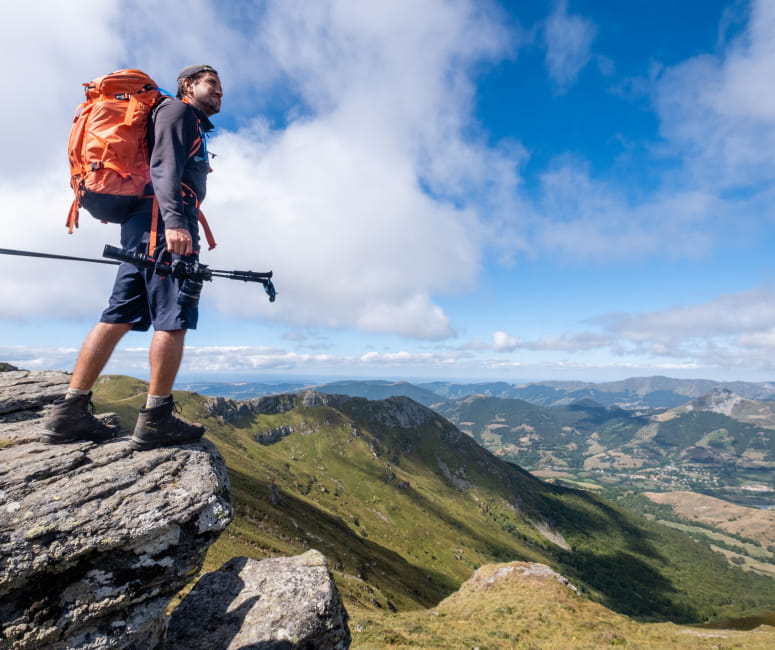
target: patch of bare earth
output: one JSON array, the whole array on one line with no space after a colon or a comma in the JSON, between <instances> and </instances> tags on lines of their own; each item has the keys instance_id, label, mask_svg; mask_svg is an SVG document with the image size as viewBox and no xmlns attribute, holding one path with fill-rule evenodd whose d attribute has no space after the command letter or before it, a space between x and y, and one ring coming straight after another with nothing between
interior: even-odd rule
<instances>
[{"instance_id":1,"label":"patch of bare earth","mask_svg":"<svg viewBox=\"0 0 775 650\"><path fill-rule=\"evenodd\" d=\"M676 514L690 521L697 521L713 525L721 529L756 541L765 547L775 544L775 511L751 508L730 503L721 499L686 491L678 491L666 493L647 492L643 494L655 502L672 506Z\"/></svg>"}]
</instances>

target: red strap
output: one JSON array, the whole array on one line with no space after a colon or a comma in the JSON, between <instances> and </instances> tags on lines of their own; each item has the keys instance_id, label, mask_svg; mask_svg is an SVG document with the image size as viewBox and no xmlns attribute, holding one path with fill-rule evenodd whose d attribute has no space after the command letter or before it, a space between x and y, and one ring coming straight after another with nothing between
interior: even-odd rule
<instances>
[{"instance_id":1,"label":"red strap","mask_svg":"<svg viewBox=\"0 0 775 650\"><path fill-rule=\"evenodd\" d=\"M148 255L153 256L157 244L158 236L159 212L159 207L157 198L154 195L153 200L151 227L149 239L149 246ZM198 219L205 233L205 237L208 244L208 250L212 250L217 246L211 229L203 212L198 209Z\"/></svg>"},{"instance_id":2,"label":"red strap","mask_svg":"<svg viewBox=\"0 0 775 650\"><path fill-rule=\"evenodd\" d=\"M151 226L149 240L148 254L151 258L154 255L157 244L158 234L159 212L159 203L155 195L153 198L152 213Z\"/></svg>"},{"instance_id":3,"label":"red strap","mask_svg":"<svg viewBox=\"0 0 775 650\"><path fill-rule=\"evenodd\" d=\"M208 250L213 250L217 245L214 239L214 236L202 210L200 208L198 218L201 225L205 233L205 237L207 241L208 245Z\"/></svg>"},{"instance_id":4,"label":"red strap","mask_svg":"<svg viewBox=\"0 0 775 650\"><path fill-rule=\"evenodd\" d=\"M72 234L74 229L79 227L79 216L80 200L77 194L73 201L70 208L65 225L68 229L68 234Z\"/></svg>"},{"instance_id":5,"label":"red strap","mask_svg":"<svg viewBox=\"0 0 775 650\"><path fill-rule=\"evenodd\" d=\"M205 233L205 237L207 241L209 250L215 249L216 245L212 231L207 221L203 212L199 207L199 200L197 194L191 187L184 183L181 183L185 200L186 191L193 197L195 206L198 212L198 220L202 227Z\"/></svg>"}]
</instances>

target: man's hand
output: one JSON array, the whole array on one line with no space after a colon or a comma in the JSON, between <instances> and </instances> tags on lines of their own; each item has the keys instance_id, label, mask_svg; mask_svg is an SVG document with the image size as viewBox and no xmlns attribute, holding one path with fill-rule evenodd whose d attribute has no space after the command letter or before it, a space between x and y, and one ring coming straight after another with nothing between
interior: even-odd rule
<instances>
[{"instance_id":1,"label":"man's hand","mask_svg":"<svg viewBox=\"0 0 775 650\"><path fill-rule=\"evenodd\" d=\"M167 228L164 233L167 248L170 253L176 254L184 256L193 254L193 249L192 238L188 230L181 228Z\"/></svg>"}]
</instances>

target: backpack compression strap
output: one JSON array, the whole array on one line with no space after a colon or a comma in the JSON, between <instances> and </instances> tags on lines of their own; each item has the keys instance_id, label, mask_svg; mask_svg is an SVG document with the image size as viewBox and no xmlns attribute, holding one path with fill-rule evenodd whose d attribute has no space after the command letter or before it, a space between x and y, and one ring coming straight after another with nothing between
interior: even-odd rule
<instances>
[{"instance_id":1,"label":"backpack compression strap","mask_svg":"<svg viewBox=\"0 0 775 650\"><path fill-rule=\"evenodd\" d=\"M192 197L198 213L198 220L204 231L206 240L208 244L208 251L213 249L217 246L212 231L207 221L203 212L199 207L199 201L195 192L186 184L182 182L182 192L185 200L188 196ZM152 256L157 244L158 239L159 221L159 207L157 198L154 195L153 200L151 227L150 232L148 254Z\"/></svg>"},{"instance_id":2,"label":"backpack compression strap","mask_svg":"<svg viewBox=\"0 0 775 650\"><path fill-rule=\"evenodd\" d=\"M80 200L77 194L71 205L65 224L68 230L68 234L72 234L74 229L79 227L79 218Z\"/></svg>"}]
</instances>

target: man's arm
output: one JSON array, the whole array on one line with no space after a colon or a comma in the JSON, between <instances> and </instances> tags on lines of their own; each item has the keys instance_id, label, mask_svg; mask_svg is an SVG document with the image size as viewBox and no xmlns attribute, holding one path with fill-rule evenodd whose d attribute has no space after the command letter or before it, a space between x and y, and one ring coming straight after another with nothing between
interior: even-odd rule
<instances>
[{"instance_id":1,"label":"man's arm","mask_svg":"<svg viewBox=\"0 0 775 650\"><path fill-rule=\"evenodd\" d=\"M154 144L150 160L150 167L152 183L159 205L159 211L165 227L165 237L168 250L172 253L183 255L192 255L192 236L188 229L188 219L185 214L181 189L181 183L184 170L191 148L199 135L196 121L189 107L177 100L166 100L156 111L154 126Z\"/></svg>"}]
</instances>

